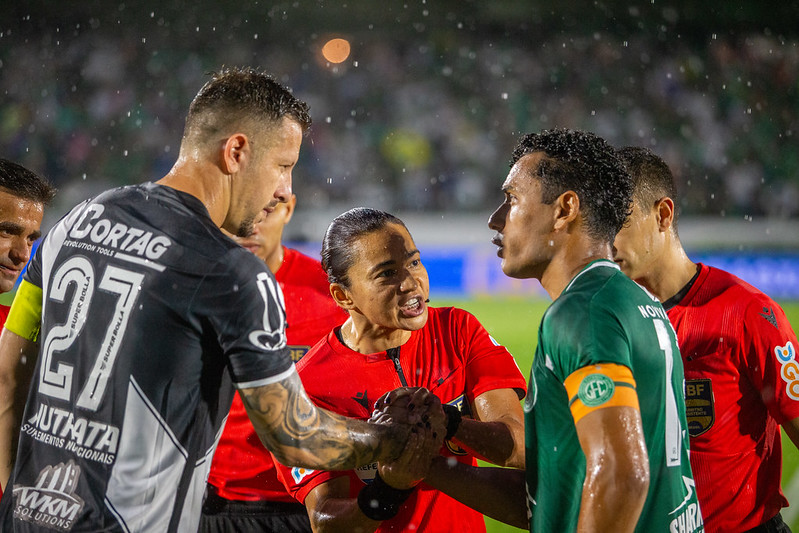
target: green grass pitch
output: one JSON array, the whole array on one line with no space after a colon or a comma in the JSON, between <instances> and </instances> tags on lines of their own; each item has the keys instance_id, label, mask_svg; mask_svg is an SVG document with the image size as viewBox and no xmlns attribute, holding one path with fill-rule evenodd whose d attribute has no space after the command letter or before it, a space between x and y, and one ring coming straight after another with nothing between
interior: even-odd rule
<instances>
[{"instance_id":1,"label":"green grass pitch","mask_svg":"<svg viewBox=\"0 0 799 533\"><path fill-rule=\"evenodd\" d=\"M507 347L515 358L523 374L527 377L530 371L540 319L550 302L548 300L513 297L496 298L490 297L479 297L471 299L438 299L432 293L431 306L456 306L467 310L476 316L496 340ZM783 433L783 475L782 484L783 490L791 506L782 511L783 517L794 531L799 531L799 452ZM780 302L795 332L799 327L799 302ZM488 533L520 532L521 530L486 518Z\"/></svg>"}]
</instances>

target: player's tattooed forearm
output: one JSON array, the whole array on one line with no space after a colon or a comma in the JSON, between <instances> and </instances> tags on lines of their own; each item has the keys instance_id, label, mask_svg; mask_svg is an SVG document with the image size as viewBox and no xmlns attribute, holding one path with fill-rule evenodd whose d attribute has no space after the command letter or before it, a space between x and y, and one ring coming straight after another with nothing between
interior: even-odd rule
<instances>
[{"instance_id":1,"label":"player's tattooed forearm","mask_svg":"<svg viewBox=\"0 0 799 533\"><path fill-rule=\"evenodd\" d=\"M285 452L287 460L297 460L316 469L333 469L348 468L377 459L379 442L372 433L378 428L368 431L364 422L344 418L316 408L305 393L298 376L294 376L269 386L240 390L241 394L250 411L256 411L260 416L252 422L261 437L276 456Z\"/></svg>"},{"instance_id":2,"label":"player's tattooed forearm","mask_svg":"<svg viewBox=\"0 0 799 533\"><path fill-rule=\"evenodd\" d=\"M294 379L290 378L269 386L240 390L241 397L247 402L249 408L261 414L266 425L270 428L276 428L282 425L290 424L296 428L291 432L299 439L305 428L313 429L319 425L318 412L308 400L304 401L300 382L298 378ZM288 416L283 415L287 410Z\"/></svg>"}]
</instances>

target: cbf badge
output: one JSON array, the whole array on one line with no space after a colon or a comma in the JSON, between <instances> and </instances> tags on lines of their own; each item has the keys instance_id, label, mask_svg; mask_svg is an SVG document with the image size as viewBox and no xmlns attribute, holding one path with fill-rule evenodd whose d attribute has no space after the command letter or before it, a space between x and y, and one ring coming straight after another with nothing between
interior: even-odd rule
<instances>
[{"instance_id":1,"label":"cbf badge","mask_svg":"<svg viewBox=\"0 0 799 533\"><path fill-rule=\"evenodd\" d=\"M715 418L714 399L712 389L712 383L710 379L696 379L694 380L686 380L685 402L688 430L690 437L696 437L708 431L713 425Z\"/></svg>"}]
</instances>

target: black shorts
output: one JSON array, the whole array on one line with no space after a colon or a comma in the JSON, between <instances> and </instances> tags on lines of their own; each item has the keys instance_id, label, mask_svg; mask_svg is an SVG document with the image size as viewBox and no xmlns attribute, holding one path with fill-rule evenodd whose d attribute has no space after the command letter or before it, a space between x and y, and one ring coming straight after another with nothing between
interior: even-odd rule
<instances>
[{"instance_id":1,"label":"black shorts","mask_svg":"<svg viewBox=\"0 0 799 533\"><path fill-rule=\"evenodd\" d=\"M747 533L791 533L791 530L788 525L784 523L779 513L771 519L761 525L746 532Z\"/></svg>"},{"instance_id":2,"label":"black shorts","mask_svg":"<svg viewBox=\"0 0 799 533\"><path fill-rule=\"evenodd\" d=\"M199 529L199 533L239 533L262 532L285 533L313 533L305 506L299 503L274 502L266 501L238 501L228 500L219 496L210 487L206 492Z\"/></svg>"}]
</instances>

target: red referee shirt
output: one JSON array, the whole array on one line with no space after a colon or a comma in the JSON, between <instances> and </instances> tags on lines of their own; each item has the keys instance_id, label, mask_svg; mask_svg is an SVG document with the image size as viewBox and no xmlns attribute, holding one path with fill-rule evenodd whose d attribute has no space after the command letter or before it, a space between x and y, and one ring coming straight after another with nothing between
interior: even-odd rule
<instances>
[{"instance_id":1,"label":"red referee shirt","mask_svg":"<svg viewBox=\"0 0 799 533\"><path fill-rule=\"evenodd\" d=\"M374 402L384 393L404 385L428 387L442 402L460 406L461 402L471 402L482 393L501 388L516 389L521 398L527 386L511 354L492 339L475 317L463 310L455 308L429 308L429 317L425 327L412 333L410 339L398 349L401 374L387 353L363 354L351 350L342 344L332 332L312 349L296 366L308 393L317 405L346 416L365 419L370 416ZM485 531L485 523L481 514L422 483L403 505L396 517L382 522L377 531L415 531L424 533L462 531L474 532ZM315 471L299 468L287 468L278 464L279 476L297 499L303 502L310 491L321 483L340 476L350 476L350 496L355 497L365 482L374 478L376 465L365 466L356 471L340 472ZM446 442L441 452L469 464L476 464L475 457Z\"/></svg>"},{"instance_id":2,"label":"red referee shirt","mask_svg":"<svg viewBox=\"0 0 799 533\"><path fill-rule=\"evenodd\" d=\"M766 295L733 275L701 264L700 272L692 287L681 301L667 311L677 334L684 365L686 384L686 408L690 439L690 458L706 532L746 531L772 518L787 504L780 487L781 469L781 444L779 424L799 416L799 362L796 357L797 339L782 309Z\"/></svg>"}]
</instances>

